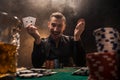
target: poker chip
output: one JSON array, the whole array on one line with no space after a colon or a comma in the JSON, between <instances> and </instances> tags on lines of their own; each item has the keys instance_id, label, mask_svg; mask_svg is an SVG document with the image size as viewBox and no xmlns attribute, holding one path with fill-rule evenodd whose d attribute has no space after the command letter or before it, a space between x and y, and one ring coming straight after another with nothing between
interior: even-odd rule
<instances>
[{"instance_id":1,"label":"poker chip","mask_svg":"<svg viewBox=\"0 0 120 80\"><path fill-rule=\"evenodd\" d=\"M98 52L115 52L119 50L120 48L120 38L119 33L116 29L109 27L105 27L107 28L99 28L95 30L94 29L93 35L94 35L96 40L96 44Z\"/></svg>"},{"instance_id":2,"label":"poker chip","mask_svg":"<svg viewBox=\"0 0 120 80\"><path fill-rule=\"evenodd\" d=\"M56 74L58 72L51 72L51 74Z\"/></svg>"},{"instance_id":3,"label":"poker chip","mask_svg":"<svg viewBox=\"0 0 120 80\"><path fill-rule=\"evenodd\" d=\"M88 67L81 67L81 68L73 72L72 74L75 75L88 76L89 75L89 71Z\"/></svg>"},{"instance_id":4,"label":"poker chip","mask_svg":"<svg viewBox=\"0 0 120 80\"><path fill-rule=\"evenodd\" d=\"M24 78L26 78L37 77L38 73L30 73L28 74L20 74L19 77Z\"/></svg>"},{"instance_id":5,"label":"poker chip","mask_svg":"<svg viewBox=\"0 0 120 80\"><path fill-rule=\"evenodd\" d=\"M42 73L46 71L46 69L36 68L31 68L30 70L35 72Z\"/></svg>"},{"instance_id":6,"label":"poker chip","mask_svg":"<svg viewBox=\"0 0 120 80\"><path fill-rule=\"evenodd\" d=\"M21 74L33 73L33 71L29 70L23 70L18 72Z\"/></svg>"},{"instance_id":7,"label":"poker chip","mask_svg":"<svg viewBox=\"0 0 120 80\"><path fill-rule=\"evenodd\" d=\"M38 74L37 77L41 77L45 75L42 74Z\"/></svg>"}]
</instances>

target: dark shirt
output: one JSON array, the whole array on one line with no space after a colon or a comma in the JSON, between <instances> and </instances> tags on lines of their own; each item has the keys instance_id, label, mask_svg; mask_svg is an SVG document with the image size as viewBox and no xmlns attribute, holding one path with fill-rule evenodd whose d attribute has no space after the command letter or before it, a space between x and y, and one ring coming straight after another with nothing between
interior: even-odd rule
<instances>
[{"instance_id":1,"label":"dark shirt","mask_svg":"<svg viewBox=\"0 0 120 80\"><path fill-rule=\"evenodd\" d=\"M61 64L62 62L63 66L69 66L70 62L70 58L72 57L73 61L74 62L76 66L84 66L86 65L85 54L85 50L84 50L82 45L81 42L82 41L74 41L73 37L69 36L62 35L59 42L58 46L56 46L56 44L53 39L49 36L48 38L43 38L40 44L38 45L34 43L34 45L32 55L32 63L34 67L38 68L42 66L46 59L47 60L51 60L58 59Z\"/></svg>"}]
</instances>

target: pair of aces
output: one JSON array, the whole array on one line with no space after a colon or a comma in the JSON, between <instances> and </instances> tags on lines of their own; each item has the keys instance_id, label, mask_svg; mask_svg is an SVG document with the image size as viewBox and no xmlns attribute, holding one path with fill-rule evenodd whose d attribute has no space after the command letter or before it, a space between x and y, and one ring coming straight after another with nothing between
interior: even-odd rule
<instances>
[{"instance_id":1,"label":"pair of aces","mask_svg":"<svg viewBox=\"0 0 120 80\"><path fill-rule=\"evenodd\" d=\"M26 17L22 18L23 24L26 29L27 25L31 24L34 25L35 25L36 19L37 18L33 17L29 16L30 17Z\"/></svg>"}]
</instances>

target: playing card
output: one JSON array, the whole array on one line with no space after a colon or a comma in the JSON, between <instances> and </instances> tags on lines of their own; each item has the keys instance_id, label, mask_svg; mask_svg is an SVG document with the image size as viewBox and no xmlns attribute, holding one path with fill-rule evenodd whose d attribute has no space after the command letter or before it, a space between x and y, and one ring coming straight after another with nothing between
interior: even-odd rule
<instances>
[{"instance_id":1,"label":"playing card","mask_svg":"<svg viewBox=\"0 0 120 80\"><path fill-rule=\"evenodd\" d=\"M29 24L35 25L36 19L37 18L33 17L29 16L30 17L26 17L22 18L23 23L24 27L27 27L28 23Z\"/></svg>"}]
</instances>

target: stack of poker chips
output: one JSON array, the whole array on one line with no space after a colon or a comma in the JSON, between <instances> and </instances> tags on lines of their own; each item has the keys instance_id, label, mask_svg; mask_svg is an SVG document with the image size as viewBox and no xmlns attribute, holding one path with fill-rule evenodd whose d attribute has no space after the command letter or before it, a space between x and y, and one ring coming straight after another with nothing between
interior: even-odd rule
<instances>
[{"instance_id":1,"label":"stack of poker chips","mask_svg":"<svg viewBox=\"0 0 120 80\"><path fill-rule=\"evenodd\" d=\"M31 78L36 77L34 78L45 76L50 76L57 73L58 72L54 72L50 69L36 68L33 68L29 69L17 70L16 75L17 77L24 78ZM6 80L6 79L5 78L5 80Z\"/></svg>"},{"instance_id":2,"label":"stack of poker chips","mask_svg":"<svg viewBox=\"0 0 120 80\"><path fill-rule=\"evenodd\" d=\"M95 52L93 53L88 53L86 56L87 64L89 71L89 75L88 80L120 80L118 75L118 71L116 57L116 53L111 52L113 53L106 53L108 52L102 53Z\"/></svg>"},{"instance_id":3,"label":"stack of poker chips","mask_svg":"<svg viewBox=\"0 0 120 80\"><path fill-rule=\"evenodd\" d=\"M97 45L97 48L98 52L117 52L120 47L119 43L120 44L119 32L115 29L110 27L105 27L107 28L99 28L93 31L95 32L93 33L95 37Z\"/></svg>"},{"instance_id":4,"label":"stack of poker chips","mask_svg":"<svg viewBox=\"0 0 120 80\"><path fill-rule=\"evenodd\" d=\"M46 60L45 65L46 69L54 69L54 60Z\"/></svg>"},{"instance_id":5,"label":"stack of poker chips","mask_svg":"<svg viewBox=\"0 0 120 80\"><path fill-rule=\"evenodd\" d=\"M58 61L60 60L56 59L52 59L54 60L47 60L45 61L45 65L46 69L54 69L59 68L63 68L63 64Z\"/></svg>"}]
</instances>

